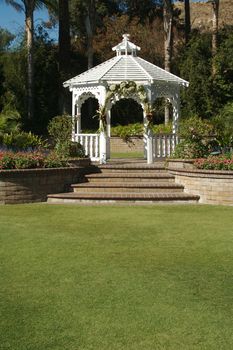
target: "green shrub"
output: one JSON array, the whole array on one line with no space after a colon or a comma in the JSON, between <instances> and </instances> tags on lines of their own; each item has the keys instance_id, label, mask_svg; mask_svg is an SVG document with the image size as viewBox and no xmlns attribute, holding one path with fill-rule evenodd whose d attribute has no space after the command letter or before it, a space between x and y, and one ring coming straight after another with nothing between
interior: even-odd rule
<instances>
[{"instance_id":1,"label":"green shrub","mask_svg":"<svg viewBox=\"0 0 233 350\"><path fill-rule=\"evenodd\" d=\"M179 137L183 139L182 140L190 142L206 142L206 139L210 137L214 134L214 130L213 126L210 122L206 120L202 120L202 119L196 116L192 116L191 118L185 119L180 122L179 131Z\"/></svg>"},{"instance_id":2,"label":"green shrub","mask_svg":"<svg viewBox=\"0 0 233 350\"><path fill-rule=\"evenodd\" d=\"M125 140L126 140L130 139L128 138L134 136L139 136L143 135L143 125L139 123L135 123L133 124L129 124L125 126L123 126L119 125L111 128L111 135L120 137Z\"/></svg>"},{"instance_id":3,"label":"green shrub","mask_svg":"<svg viewBox=\"0 0 233 350\"><path fill-rule=\"evenodd\" d=\"M21 126L20 121L21 117L19 113L15 110L8 110L4 109L0 114L0 132L4 133L15 132L19 131Z\"/></svg>"},{"instance_id":4,"label":"green shrub","mask_svg":"<svg viewBox=\"0 0 233 350\"><path fill-rule=\"evenodd\" d=\"M73 123L71 117L67 115L63 115L61 116L57 116L55 117L49 122L48 129L49 134L52 138L54 142L54 147L56 152L60 155L64 157L68 157L69 156L69 152L71 141L71 136Z\"/></svg>"},{"instance_id":5,"label":"green shrub","mask_svg":"<svg viewBox=\"0 0 233 350\"><path fill-rule=\"evenodd\" d=\"M213 118L213 124L215 129L216 139L219 145L223 148L228 147L232 147L233 145L233 102L226 104L217 117Z\"/></svg>"},{"instance_id":6,"label":"green shrub","mask_svg":"<svg viewBox=\"0 0 233 350\"><path fill-rule=\"evenodd\" d=\"M63 158L62 156L62 158L56 153L58 152L51 152L44 160L44 167L47 168L53 168L68 167L69 165L67 159Z\"/></svg>"},{"instance_id":7,"label":"green shrub","mask_svg":"<svg viewBox=\"0 0 233 350\"><path fill-rule=\"evenodd\" d=\"M152 129L154 134L160 134L160 133L164 134L168 134L172 133L172 123L170 123L166 125L164 124L153 125L153 129Z\"/></svg>"},{"instance_id":8,"label":"green shrub","mask_svg":"<svg viewBox=\"0 0 233 350\"><path fill-rule=\"evenodd\" d=\"M42 138L29 132L30 133L24 132L12 132L10 133L6 133L1 136L0 141L1 144L9 149L16 150L14 151L20 150L37 149L42 148L46 148L47 146L46 142L42 140Z\"/></svg>"},{"instance_id":9,"label":"green shrub","mask_svg":"<svg viewBox=\"0 0 233 350\"><path fill-rule=\"evenodd\" d=\"M193 159L197 158L206 157L209 153L209 149L208 145L204 145L203 143L199 142L192 142L186 141L182 141L176 146L175 150L172 155L171 158L180 159Z\"/></svg>"},{"instance_id":10,"label":"green shrub","mask_svg":"<svg viewBox=\"0 0 233 350\"><path fill-rule=\"evenodd\" d=\"M69 148L69 156L72 157L77 157L81 158L85 157L85 151L83 147L80 143L76 142L71 142Z\"/></svg>"},{"instance_id":11,"label":"green shrub","mask_svg":"<svg viewBox=\"0 0 233 350\"><path fill-rule=\"evenodd\" d=\"M177 145L171 157L174 158L188 159L192 159L204 157L207 157L211 150L213 139L214 130L213 126L210 122L194 116L182 121L181 120L179 131L179 136L182 141Z\"/></svg>"},{"instance_id":12,"label":"green shrub","mask_svg":"<svg viewBox=\"0 0 233 350\"><path fill-rule=\"evenodd\" d=\"M111 135L120 137L125 140L127 141L130 137L137 136L142 136L144 133L144 128L143 124L139 123L135 123L133 124L129 124L125 126L123 126L119 125L111 128ZM154 133L171 133L172 131L172 125L171 123L167 125L162 124L156 125L154 125L152 129Z\"/></svg>"},{"instance_id":13,"label":"green shrub","mask_svg":"<svg viewBox=\"0 0 233 350\"><path fill-rule=\"evenodd\" d=\"M14 155L15 168L18 169L24 169L39 168L43 167L44 160L44 156L40 153L30 152L32 153L21 152L19 152Z\"/></svg>"}]
</instances>

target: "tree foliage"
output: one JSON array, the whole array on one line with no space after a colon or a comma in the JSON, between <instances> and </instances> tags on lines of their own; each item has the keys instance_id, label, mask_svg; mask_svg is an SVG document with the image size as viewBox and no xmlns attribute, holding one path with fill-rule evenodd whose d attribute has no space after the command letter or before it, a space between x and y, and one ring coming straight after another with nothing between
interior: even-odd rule
<instances>
[{"instance_id":1,"label":"tree foliage","mask_svg":"<svg viewBox=\"0 0 233 350\"><path fill-rule=\"evenodd\" d=\"M34 64L35 114L33 120L29 119L27 113L27 87L27 51L26 38L23 34L17 38L18 45L11 45L14 38L12 34L0 28L0 103L1 123L7 128L11 125L22 125L22 128L40 134L46 133L48 123L56 115L61 113L61 85L63 81L70 77L81 73L91 66L102 62L114 56L111 49L121 40L123 33L130 33L132 41L141 47L140 56L153 63L163 68L165 55L164 44L163 9L164 3L169 4L173 22L172 59L170 63L171 71L189 81L190 85L188 89L182 91L182 117L185 118L196 115L204 119L209 119L220 114L225 105L232 103L233 87L233 28L227 27L218 31L218 45L213 59L212 42L212 32L200 32L188 29L188 43L185 39L184 23L180 20L178 11L174 11L171 1L160 0L71 0L65 5L70 4L66 17L70 22L71 46L67 41L68 35L64 37L64 46L49 39L44 27L35 28L34 35ZM59 5L65 1L49 0L36 2L36 4L47 4L53 13L54 19L58 21L59 15ZM127 110L131 107L127 100L120 103L114 112L116 116L125 115ZM8 1L19 10L29 2L19 0L15 1ZM128 120L136 121L140 120L141 111L135 108L133 117ZM91 115L89 106L84 106L83 113ZM63 67L61 63L61 53L64 54ZM213 63L215 68L215 75L212 74Z\"/></svg>"}]
</instances>

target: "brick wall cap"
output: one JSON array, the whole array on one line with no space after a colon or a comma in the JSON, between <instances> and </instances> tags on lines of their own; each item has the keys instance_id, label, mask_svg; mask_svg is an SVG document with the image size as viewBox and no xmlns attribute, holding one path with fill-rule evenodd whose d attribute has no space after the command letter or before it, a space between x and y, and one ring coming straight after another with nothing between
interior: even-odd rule
<instances>
[{"instance_id":1,"label":"brick wall cap","mask_svg":"<svg viewBox=\"0 0 233 350\"><path fill-rule=\"evenodd\" d=\"M183 169L168 167L168 170L174 172L184 173L201 174L207 174L212 175L210 174L217 175L232 175L233 178L233 171L229 170L215 170L197 169Z\"/></svg>"},{"instance_id":2,"label":"brick wall cap","mask_svg":"<svg viewBox=\"0 0 233 350\"><path fill-rule=\"evenodd\" d=\"M168 162L172 162L187 163L192 163L193 165L194 161L193 159L169 159L171 158L165 160Z\"/></svg>"},{"instance_id":3,"label":"brick wall cap","mask_svg":"<svg viewBox=\"0 0 233 350\"><path fill-rule=\"evenodd\" d=\"M4 170L0 170L0 178L3 177L5 177L13 175L23 175L41 173L47 174L45 173L51 173L70 172L74 172L81 169L89 168L89 166L83 166L79 165L81 166L66 167L54 168L43 168L23 169L14 169Z\"/></svg>"}]
</instances>

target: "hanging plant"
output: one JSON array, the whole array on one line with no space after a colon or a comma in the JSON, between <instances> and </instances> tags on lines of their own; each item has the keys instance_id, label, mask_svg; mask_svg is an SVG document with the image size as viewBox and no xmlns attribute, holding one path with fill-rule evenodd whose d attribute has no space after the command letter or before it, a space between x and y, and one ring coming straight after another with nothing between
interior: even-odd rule
<instances>
[{"instance_id":1,"label":"hanging plant","mask_svg":"<svg viewBox=\"0 0 233 350\"><path fill-rule=\"evenodd\" d=\"M153 117L155 109L154 110L153 106L148 102L144 104L144 110L146 114L147 121L145 130L147 133L150 129L151 132L153 129Z\"/></svg>"},{"instance_id":2,"label":"hanging plant","mask_svg":"<svg viewBox=\"0 0 233 350\"><path fill-rule=\"evenodd\" d=\"M104 105L105 106L100 106L93 118L97 117L99 120L99 128L98 132L105 132L106 130L107 121L106 120L106 106Z\"/></svg>"}]
</instances>

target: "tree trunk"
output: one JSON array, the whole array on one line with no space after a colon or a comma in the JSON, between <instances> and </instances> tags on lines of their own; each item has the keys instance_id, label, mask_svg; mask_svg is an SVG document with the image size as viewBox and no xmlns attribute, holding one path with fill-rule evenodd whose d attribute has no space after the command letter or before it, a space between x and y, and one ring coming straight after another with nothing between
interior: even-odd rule
<instances>
[{"instance_id":1,"label":"tree trunk","mask_svg":"<svg viewBox=\"0 0 233 350\"><path fill-rule=\"evenodd\" d=\"M61 82L60 91L59 107L60 113L70 113L70 100L68 91L65 90L62 84L65 80L69 78L70 68L71 64L70 63L70 53L71 49L70 34L70 25L69 6L69 2L66 0L59 0L59 45L59 70Z\"/></svg>"},{"instance_id":2,"label":"tree trunk","mask_svg":"<svg viewBox=\"0 0 233 350\"><path fill-rule=\"evenodd\" d=\"M69 2L66 0L59 0L59 68L61 75L64 75L63 79L67 79L67 73L69 72L70 66L70 30L69 9Z\"/></svg>"},{"instance_id":3,"label":"tree trunk","mask_svg":"<svg viewBox=\"0 0 233 350\"><path fill-rule=\"evenodd\" d=\"M89 69L93 67L93 57L94 53L93 46L93 39L95 28L96 23L95 22L96 17L95 8L95 0L88 0L86 11L85 24L86 33L87 37L87 51L88 65L88 69Z\"/></svg>"},{"instance_id":4,"label":"tree trunk","mask_svg":"<svg viewBox=\"0 0 233 350\"><path fill-rule=\"evenodd\" d=\"M185 14L185 43L187 44L189 40L191 31L191 27L190 10L190 0L184 0Z\"/></svg>"},{"instance_id":5,"label":"tree trunk","mask_svg":"<svg viewBox=\"0 0 233 350\"><path fill-rule=\"evenodd\" d=\"M212 0L213 17L212 20L212 58L213 62L212 67L212 73L214 77L216 73L216 68L214 60L215 56L217 52L218 42L218 31L219 13L219 0Z\"/></svg>"},{"instance_id":6,"label":"tree trunk","mask_svg":"<svg viewBox=\"0 0 233 350\"><path fill-rule=\"evenodd\" d=\"M34 115L34 65L33 44L34 26L33 19L33 15L35 7L35 3L33 0L31 1L24 1L25 7L25 24L27 48L27 81L28 85L27 86L28 108L28 118L29 122L32 122Z\"/></svg>"},{"instance_id":7,"label":"tree trunk","mask_svg":"<svg viewBox=\"0 0 233 350\"><path fill-rule=\"evenodd\" d=\"M170 72L171 70L172 47L172 35L173 17L173 13L171 0L164 0L163 16L164 30L164 66L166 71ZM165 125L167 125L169 121L169 107L166 102L165 107Z\"/></svg>"}]
</instances>

